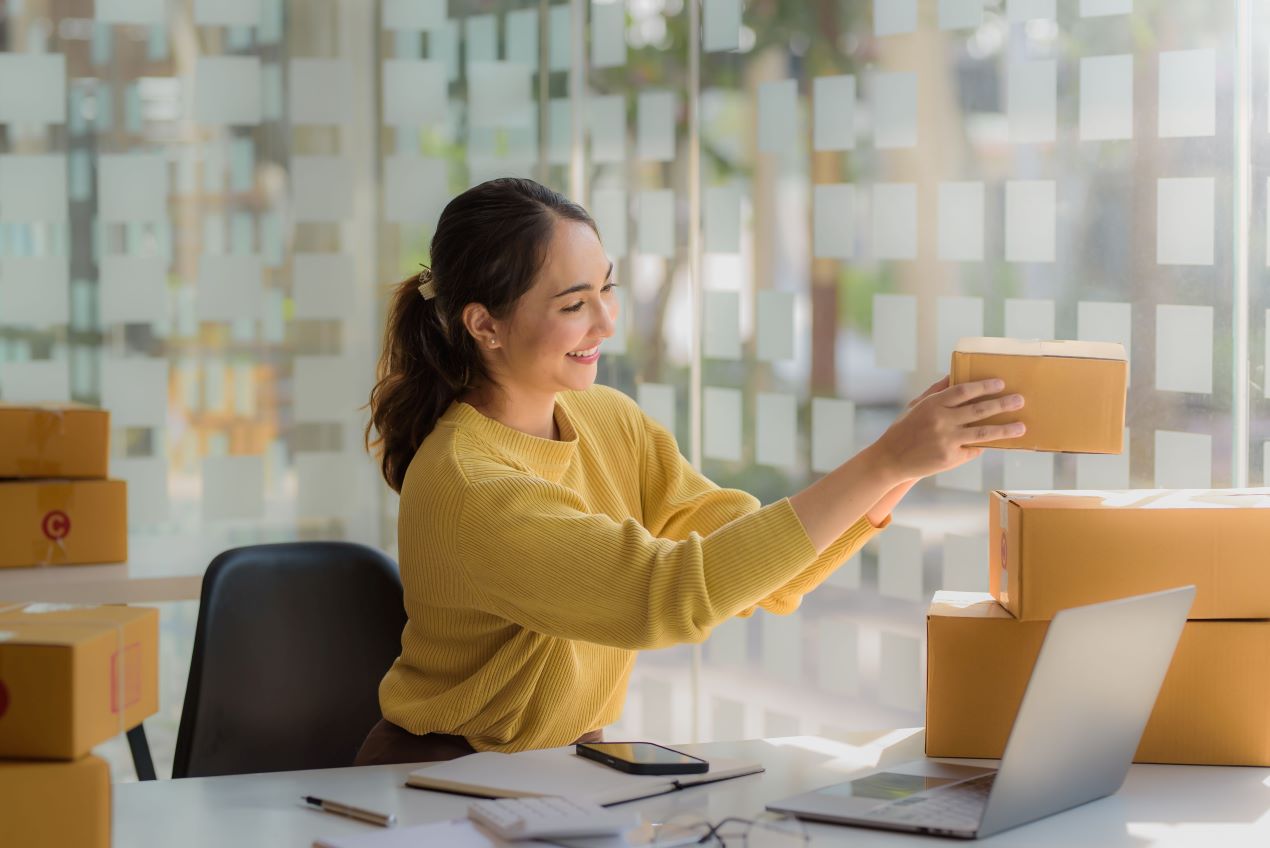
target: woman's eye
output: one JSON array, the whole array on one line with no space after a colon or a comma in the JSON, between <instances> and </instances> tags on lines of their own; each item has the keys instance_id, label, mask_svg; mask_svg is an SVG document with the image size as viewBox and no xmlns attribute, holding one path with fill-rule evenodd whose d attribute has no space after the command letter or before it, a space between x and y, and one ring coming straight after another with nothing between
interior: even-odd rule
<instances>
[{"instance_id":1,"label":"woman's eye","mask_svg":"<svg viewBox=\"0 0 1270 848\"><path fill-rule=\"evenodd\" d=\"M563 308L562 312L563 311L568 312L579 312L584 303L583 301L580 301L575 304L571 306Z\"/></svg>"},{"instance_id":2,"label":"woman's eye","mask_svg":"<svg viewBox=\"0 0 1270 848\"><path fill-rule=\"evenodd\" d=\"M615 288L617 284L613 282L610 282L601 288L602 293L606 293L610 292Z\"/></svg>"}]
</instances>

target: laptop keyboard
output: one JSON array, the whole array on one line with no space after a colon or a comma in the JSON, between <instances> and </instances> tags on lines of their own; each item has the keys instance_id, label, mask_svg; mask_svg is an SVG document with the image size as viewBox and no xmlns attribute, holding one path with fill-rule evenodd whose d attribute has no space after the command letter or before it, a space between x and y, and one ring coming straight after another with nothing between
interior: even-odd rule
<instances>
[{"instance_id":1,"label":"laptop keyboard","mask_svg":"<svg viewBox=\"0 0 1270 848\"><path fill-rule=\"evenodd\" d=\"M942 829L973 830L978 827L986 802L997 773L993 772L945 788L931 791L927 794L897 801L876 808L870 812L870 816L883 818L889 821L916 826L928 826Z\"/></svg>"}]
</instances>

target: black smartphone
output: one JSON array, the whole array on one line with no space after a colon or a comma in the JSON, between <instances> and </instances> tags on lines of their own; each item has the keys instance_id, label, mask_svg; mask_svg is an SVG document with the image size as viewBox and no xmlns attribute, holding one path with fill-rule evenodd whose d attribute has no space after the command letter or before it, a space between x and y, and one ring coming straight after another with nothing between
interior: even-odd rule
<instances>
[{"instance_id":1,"label":"black smartphone","mask_svg":"<svg viewBox=\"0 0 1270 848\"><path fill-rule=\"evenodd\" d=\"M576 744L577 754L624 772L642 775L666 775L707 773L709 766L707 761L658 744L646 742L597 742Z\"/></svg>"}]
</instances>

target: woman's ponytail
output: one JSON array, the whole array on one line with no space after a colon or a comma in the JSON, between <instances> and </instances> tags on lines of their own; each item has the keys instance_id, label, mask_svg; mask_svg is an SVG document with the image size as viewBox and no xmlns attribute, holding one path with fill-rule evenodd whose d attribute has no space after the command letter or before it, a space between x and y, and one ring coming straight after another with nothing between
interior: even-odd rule
<instances>
[{"instance_id":1,"label":"woman's ponytail","mask_svg":"<svg viewBox=\"0 0 1270 848\"><path fill-rule=\"evenodd\" d=\"M383 477L395 491L400 491L410 461L422 442L448 407L472 381L471 356L475 355L474 347L459 318L457 327L450 327L435 291L435 282L429 269L397 284L390 303L383 348L377 370L377 381L370 395L370 418L365 435L368 448L379 447Z\"/></svg>"},{"instance_id":2,"label":"woman's ponytail","mask_svg":"<svg viewBox=\"0 0 1270 848\"><path fill-rule=\"evenodd\" d=\"M400 492L413 456L448 407L468 389L490 380L482 355L463 321L463 309L470 303L480 303L497 319L509 316L517 300L531 287L544 260L557 220L570 220L596 227L584 209L553 190L527 179L503 178L485 182L455 197L442 212L431 243L432 267L399 283L392 295L376 383L369 398L370 419L365 432L367 448L379 448L383 477L394 490Z\"/></svg>"}]
</instances>

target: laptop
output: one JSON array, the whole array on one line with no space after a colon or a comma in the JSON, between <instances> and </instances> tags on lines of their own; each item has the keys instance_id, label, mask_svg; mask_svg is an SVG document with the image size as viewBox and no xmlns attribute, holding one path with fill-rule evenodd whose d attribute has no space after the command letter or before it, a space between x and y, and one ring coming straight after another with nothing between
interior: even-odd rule
<instances>
[{"instance_id":1,"label":"laptop","mask_svg":"<svg viewBox=\"0 0 1270 848\"><path fill-rule=\"evenodd\" d=\"M925 759L874 771L859 778L769 804L767 809L810 820L969 839L986 837L1115 793L1122 785L1170 663L1195 593L1194 585L1070 609L1056 613L1049 627L998 767L994 769Z\"/></svg>"}]
</instances>

